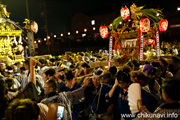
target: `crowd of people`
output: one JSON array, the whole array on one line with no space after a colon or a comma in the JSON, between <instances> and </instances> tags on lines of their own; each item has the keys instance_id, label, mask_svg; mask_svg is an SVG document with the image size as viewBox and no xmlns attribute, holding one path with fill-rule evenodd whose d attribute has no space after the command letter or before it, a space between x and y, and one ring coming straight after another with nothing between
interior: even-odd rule
<instances>
[{"instance_id":1,"label":"crowd of people","mask_svg":"<svg viewBox=\"0 0 180 120\"><path fill-rule=\"evenodd\" d=\"M111 64L109 68L105 65L96 63L108 61L108 51L102 51L101 49L98 53L94 54L91 52L79 52L77 53L67 52L63 55L52 57L45 56L30 58L21 62L20 61L13 64L5 63L0 63L0 74L1 72L0 80L0 119L11 120L54 120L58 119L65 120L118 120L123 119L127 120L132 119L157 119L157 117L144 116L138 117L145 113L150 115L155 114L165 115L158 117L158 119L180 119L180 96L178 92L180 89L180 55L171 56L168 61L163 57L155 61L147 61L143 64L135 58L128 59L115 65ZM134 83L139 83L141 87L141 100L137 101L138 111L140 112L132 113L131 111L128 96L128 87ZM55 108L56 104L63 106L63 113L57 113L50 109ZM117 52L114 57L118 55ZM115 62L115 59L111 60ZM60 118L56 116L62 116Z\"/></svg>"}]
</instances>

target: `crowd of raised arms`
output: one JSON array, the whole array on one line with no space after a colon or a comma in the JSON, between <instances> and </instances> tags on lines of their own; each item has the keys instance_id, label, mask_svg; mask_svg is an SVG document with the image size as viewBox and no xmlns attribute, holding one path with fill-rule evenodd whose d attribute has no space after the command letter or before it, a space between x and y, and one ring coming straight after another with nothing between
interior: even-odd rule
<instances>
[{"instance_id":1,"label":"crowd of raised arms","mask_svg":"<svg viewBox=\"0 0 180 120\"><path fill-rule=\"evenodd\" d=\"M0 119L9 120L54 120L58 119L65 120L118 120L123 119L127 120L134 119L180 119L180 93L179 95L180 87L180 56L177 49L172 56L167 59L164 56L157 60L152 60L141 62L135 58L127 58L116 60L114 59L119 55L114 53L112 58L111 67L107 67L108 57L108 51L104 51L100 50L98 53L94 54L91 52L79 52L77 53L67 52L63 55L53 57L51 56L41 56L30 58L26 60L12 64L5 62L0 62ZM132 114L128 98L128 87L134 83L139 83L141 88L141 100L137 102L138 112ZM62 115L50 110L52 103L57 103L64 108ZM161 117L153 116L149 115L159 114ZM169 47L164 47L166 52L169 50ZM135 93L133 97L137 97Z\"/></svg>"}]
</instances>

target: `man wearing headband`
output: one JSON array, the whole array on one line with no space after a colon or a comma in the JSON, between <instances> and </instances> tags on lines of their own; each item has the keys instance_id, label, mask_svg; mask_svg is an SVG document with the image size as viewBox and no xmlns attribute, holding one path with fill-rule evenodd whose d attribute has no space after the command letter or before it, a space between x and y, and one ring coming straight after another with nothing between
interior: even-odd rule
<instances>
[{"instance_id":1,"label":"man wearing headband","mask_svg":"<svg viewBox=\"0 0 180 120\"><path fill-rule=\"evenodd\" d=\"M105 83L101 83L101 77L104 73L102 69L100 68L98 68L93 74L92 81L93 85L92 86L88 86L85 93L86 97L89 102L89 103L91 106L91 111L90 120L95 118L96 119L101 120L104 119L102 120L112 119L110 118L111 116L110 111L108 111L109 109L107 108L111 105L106 102L105 95L110 91L111 87L110 85Z\"/></svg>"},{"instance_id":2,"label":"man wearing headband","mask_svg":"<svg viewBox=\"0 0 180 120\"><path fill-rule=\"evenodd\" d=\"M13 72L13 67L12 66L8 66L4 69L4 73L5 77L2 79L5 80L10 77L14 77L12 76ZM21 87L21 85L18 81L18 80L14 78L13 81L14 83L13 88L17 90Z\"/></svg>"}]
</instances>

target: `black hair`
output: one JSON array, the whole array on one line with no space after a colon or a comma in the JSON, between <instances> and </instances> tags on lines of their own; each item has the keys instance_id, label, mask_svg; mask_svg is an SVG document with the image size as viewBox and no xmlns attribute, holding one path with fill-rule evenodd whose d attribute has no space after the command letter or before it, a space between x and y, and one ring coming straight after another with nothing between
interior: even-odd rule
<instances>
[{"instance_id":1,"label":"black hair","mask_svg":"<svg viewBox=\"0 0 180 120\"><path fill-rule=\"evenodd\" d=\"M41 59L43 58L39 59L39 61L41 64L45 64L45 59Z\"/></svg>"},{"instance_id":2,"label":"black hair","mask_svg":"<svg viewBox=\"0 0 180 120\"><path fill-rule=\"evenodd\" d=\"M38 118L39 112L39 108L36 103L35 103L29 99L14 99L9 105L6 111L6 120L37 120Z\"/></svg>"},{"instance_id":3,"label":"black hair","mask_svg":"<svg viewBox=\"0 0 180 120\"><path fill-rule=\"evenodd\" d=\"M111 66L109 69L110 74L115 75L117 73L117 69L116 66Z\"/></svg>"},{"instance_id":4,"label":"black hair","mask_svg":"<svg viewBox=\"0 0 180 120\"><path fill-rule=\"evenodd\" d=\"M134 73L133 76L134 82L140 83L142 85L140 86L145 86L148 82L146 76L141 72L136 72L138 73Z\"/></svg>"},{"instance_id":5,"label":"black hair","mask_svg":"<svg viewBox=\"0 0 180 120\"><path fill-rule=\"evenodd\" d=\"M160 57L160 61L164 64L164 67L167 67L168 65L168 63L165 58Z\"/></svg>"},{"instance_id":6,"label":"black hair","mask_svg":"<svg viewBox=\"0 0 180 120\"><path fill-rule=\"evenodd\" d=\"M173 62L180 63L180 57L178 56L173 56L172 58Z\"/></svg>"},{"instance_id":7,"label":"black hair","mask_svg":"<svg viewBox=\"0 0 180 120\"><path fill-rule=\"evenodd\" d=\"M117 79L118 81L122 81L126 83L129 83L131 80L129 72L125 71L127 70L122 69L118 71L117 75Z\"/></svg>"},{"instance_id":8,"label":"black hair","mask_svg":"<svg viewBox=\"0 0 180 120\"><path fill-rule=\"evenodd\" d=\"M180 90L180 78L170 77L172 78L168 78L163 81L162 86L163 91L164 89L165 94L167 94L169 98L173 100L174 101L179 101L180 100L180 96L177 94Z\"/></svg>"},{"instance_id":9,"label":"black hair","mask_svg":"<svg viewBox=\"0 0 180 120\"><path fill-rule=\"evenodd\" d=\"M51 58L49 59L51 62L55 62L55 58Z\"/></svg>"},{"instance_id":10,"label":"black hair","mask_svg":"<svg viewBox=\"0 0 180 120\"><path fill-rule=\"evenodd\" d=\"M53 92L56 92L58 87L58 84L56 79L51 79L46 82L48 85L48 87L52 87L53 88Z\"/></svg>"},{"instance_id":11,"label":"black hair","mask_svg":"<svg viewBox=\"0 0 180 120\"><path fill-rule=\"evenodd\" d=\"M93 73L96 75L101 75L103 72L103 70L99 69L98 69Z\"/></svg>"},{"instance_id":12,"label":"black hair","mask_svg":"<svg viewBox=\"0 0 180 120\"><path fill-rule=\"evenodd\" d=\"M88 64L85 62L80 65L85 68L86 66L86 68L90 68L89 64Z\"/></svg>"},{"instance_id":13,"label":"black hair","mask_svg":"<svg viewBox=\"0 0 180 120\"><path fill-rule=\"evenodd\" d=\"M71 70L67 70L69 71L65 71L66 80L68 81L74 78L74 75Z\"/></svg>"},{"instance_id":14,"label":"black hair","mask_svg":"<svg viewBox=\"0 0 180 120\"><path fill-rule=\"evenodd\" d=\"M43 73L47 75L54 76L56 72L54 68L48 68L48 69L43 72Z\"/></svg>"},{"instance_id":15,"label":"black hair","mask_svg":"<svg viewBox=\"0 0 180 120\"><path fill-rule=\"evenodd\" d=\"M8 74L12 74L12 72L9 72L9 70L12 70L15 69L12 66L7 66L5 69L7 69L8 71L7 72ZM6 71L5 72L6 72Z\"/></svg>"},{"instance_id":16,"label":"black hair","mask_svg":"<svg viewBox=\"0 0 180 120\"><path fill-rule=\"evenodd\" d=\"M68 67L72 69L75 68L73 64L72 64Z\"/></svg>"},{"instance_id":17,"label":"black hair","mask_svg":"<svg viewBox=\"0 0 180 120\"><path fill-rule=\"evenodd\" d=\"M14 78L10 77L9 77L5 79L5 81L9 89L14 85Z\"/></svg>"},{"instance_id":18,"label":"black hair","mask_svg":"<svg viewBox=\"0 0 180 120\"><path fill-rule=\"evenodd\" d=\"M55 61L60 61L61 59L57 56L55 56Z\"/></svg>"},{"instance_id":19,"label":"black hair","mask_svg":"<svg viewBox=\"0 0 180 120\"><path fill-rule=\"evenodd\" d=\"M25 67L19 67L21 68L19 69L24 71L25 69Z\"/></svg>"}]
</instances>

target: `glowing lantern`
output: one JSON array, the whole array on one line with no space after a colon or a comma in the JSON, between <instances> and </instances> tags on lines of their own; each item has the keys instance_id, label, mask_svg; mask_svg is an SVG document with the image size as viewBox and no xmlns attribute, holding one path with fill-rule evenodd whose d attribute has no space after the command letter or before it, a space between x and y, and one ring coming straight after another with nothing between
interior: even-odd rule
<instances>
[{"instance_id":1,"label":"glowing lantern","mask_svg":"<svg viewBox=\"0 0 180 120\"><path fill-rule=\"evenodd\" d=\"M120 11L121 12L121 16L123 19L124 20L128 20L130 17L130 12L128 8L127 7L123 7Z\"/></svg>"},{"instance_id":2,"label":"glowing lantern","mask_svg":"<svg viewBox=\"0 0 180 120\"><path fill-rule=\"evenodd\" d=\"M108 33L109 34L107 26L101 26L99 30L100 32L100 34L103 39L108 37Z\"/></svg>"},{"instance_id":3,"label":"glowing lantern","mask_svg":"<svg viewBox=\"0 0 180 120\"><path fill-rule=\"evenodd\" d=\"M155 45L155 40L153 39L148 39L148 45Z\"/></svg>"},{"instance_id":4,"label":"glowing lantern","mask_svg":"<svg viewBox=\"0 0 180 120\"><path fill-rule=\"evenodd\" d=\"M31 25L31 30L33 33L37 33L38 29L38 24L36 22L32 22Z\"/></svg>"},{"instance_id":5,"label":"glowing lantern","mask_svg":"<svg viewBox=\"0 0 180 120\"><path fill-rule=\"evenodd\" d=\"M166 31L168 26L168 21L164 19L160 21L159 26L159 30L162 32Z\"/></svg>"},{"instance_id":6,"label":"glowing lantern","mask_svg":"<svg viewBox=\"0 0 180 120\"><path fill-rule=\"evenodd\" d=\"M147 18L142 18L140 21L140 31L143 33L148 32L150 28L150 20Z\"/></svg>"}]
</instances>

